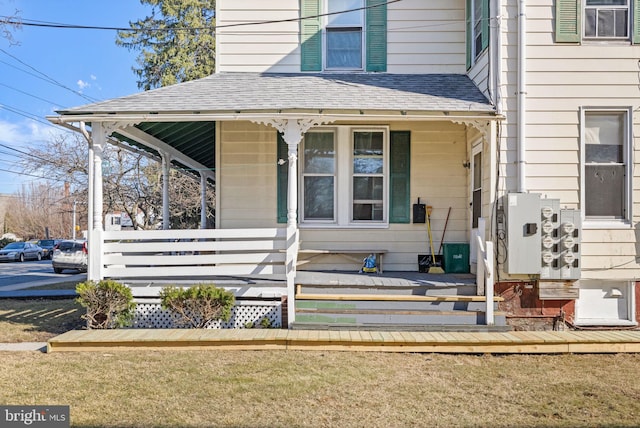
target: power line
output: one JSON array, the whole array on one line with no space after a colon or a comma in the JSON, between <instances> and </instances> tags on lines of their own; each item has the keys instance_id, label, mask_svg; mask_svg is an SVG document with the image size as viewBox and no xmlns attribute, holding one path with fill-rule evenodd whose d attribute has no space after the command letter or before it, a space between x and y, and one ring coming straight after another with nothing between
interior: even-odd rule
<instances>
[{"instance_id":1,"label":"power line","mask_svg":"<svg viewBox=\"0 0 640 428\"><path fill-rule=\"evenodd\" d=\"M0 86L2 86L15 91L31 97L54 105L58 107L63 107L59 103L42 98L36 95L34 95L11 86L1 83L0 82Z\"/></svg>"},{"instance_id":2,"label":"power line","mask_svg":"<svg viewBox=\"0 0 640 428\"><path fill-rule=\"evenodd\" d=\"M56 126L46 121L42 120L37 116L33 114L27 112L16 108L10 107L4 104L0 104L0 108L11 112L18 115L22 116L26 118L40 123L45 125L55 127Z\"/></svg>"},{"instance_id":3,"label":"power line","mask_svg":"<svg viewBox=\"0 0 640 428\"><path fill-rule=\"evenodd\" d=\"M5 16L0 17L6 23L12 25L22 25L26 26L50 28L71 29L98 30L121 31L131 32L142 31L190 31L213 30L221 28L226 28L255 25L260 25L290 22L299 22L306 19L310 19L370 9L388 5L402 1L403 0L390 0L383 3L340 11L294 18L275 20L248 22L206 27L174 27L164 28L142 29L126 27L96 26L59 23L41 21L25 19L17 20L11 17Z\"/></svg>"},{"instance_id":4,"label":"power line","mask_svg":"<svg viewBox=\"0 0 640 428\"><path fill-rule=\"evenodd\" d=\"M87 100L87 101L94 102L99 101L96 99L88 96L70 88L43 72L28 64L22 60L15 56L0 48L0 52L1 52L34 71L45 78L44 80L71 92Z\"/></svg>"}]
</instances>

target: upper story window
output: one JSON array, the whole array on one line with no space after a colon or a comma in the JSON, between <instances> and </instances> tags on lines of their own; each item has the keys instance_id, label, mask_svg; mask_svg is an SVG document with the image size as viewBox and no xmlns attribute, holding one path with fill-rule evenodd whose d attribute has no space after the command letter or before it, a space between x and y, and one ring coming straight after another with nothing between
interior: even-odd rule
<instances>
[{"instance_id":1,"label":"upper story window","mask_svg":"<svg viewBox=\"0 0 640 428\"><path fill-rule=\"evenodd\" d=\"M640 26L634 24L640 22L640 8L631 6L632 0L555 0L555 42L560 43L579 43L583 41L630 41L634 44L640 43Z\"/></svg>"},{"instance_id":2,"label":"upper story window","mask_svg":"<svg viewBox=\"0 0 640 428\"><path fill-rule=\"evenodd\" d=\"M467 68L471 67L477 60L480 55L485 51L488 46L489 36L489 0L467 0L466 13L466 18L467 26L466 30L467 36Z\"/></svg>"},{"instance_id":3,"label":"upper story window","mask_svg":"<svg viewBox=\"0 0 640 428\"><path fill-rule=\"evenodd\" d=\"M325 27L325 69L344 69L357 70L362 69L364 20L364 0L327 0L328 10L327 23Z\"/></svg>"},{"instance_id":4,"label":"upper story window","mask_svg":"<svg viewBox=\"0 0 640 428\"><path fill-rule=\"evenodd\" d=\"M386 49L387 13L386 0L301 0L301 71L357 71L386 72Z\"/></svg>"},{"instance_id":5,"label":"upper story window","mask_svg":"<svg viewBox=\"0 0 640 428\"><path fill-rule=\"evenodd\" d=\"M629 17L629 0L586 0L584 14L585 18L584 27L584 36L587 38L619 38L628 39Z\"/></svg>"}]
</instances>

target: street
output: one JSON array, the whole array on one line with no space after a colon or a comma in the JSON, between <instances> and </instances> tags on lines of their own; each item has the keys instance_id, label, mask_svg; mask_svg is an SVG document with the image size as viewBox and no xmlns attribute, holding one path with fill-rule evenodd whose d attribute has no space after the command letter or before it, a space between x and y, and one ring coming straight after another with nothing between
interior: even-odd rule
<instances>
[{"instance_id":1,"label":"street","mask_svg":"<svg viewBox=\"0 0 640 428\"><path fill-rule=\"evenodd\" d=\"M0 291L5 291L26 288L37 285L43 285L50 282L77 281L83 281L86 277L86 273L79 274L73 271L65 271L59 275L53 272L52 265L50 260L43 260L41 261L11 262L0 263Z\"/></svg>"}]
</instances>

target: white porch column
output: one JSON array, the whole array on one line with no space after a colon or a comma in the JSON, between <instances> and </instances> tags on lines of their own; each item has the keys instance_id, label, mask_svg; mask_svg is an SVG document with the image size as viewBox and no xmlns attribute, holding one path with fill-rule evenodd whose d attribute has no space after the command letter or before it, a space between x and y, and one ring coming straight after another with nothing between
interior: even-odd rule
<instances>
[{"instance_id":1,"label":"white porch column","mask_svg":"<svg viewBox=\"0 0 640 428\"><path fill-rule=\"evenodd\" d=\"M207 178L205 174L201 172L200 174L201 196L201 205L200 228L202 229L207 229L206 202L206 192Z\"/></svg>"},{"instance_id":2,"label":"white porch column","mask_svg":"<svg viewBox=\"0 0 640 428\"><path fill-rule=\"evenodd\" d=\"M102 161L103 149L106 143L107 133L101 122L92 123L92 143L90 146L89 154L90 184L90 199L89 203L91 216L89 219L89 227L88 254L89 256L87 276L88 280L98 281L103 279L102 255L103 251L103 194Z\"/></svg>"},{"instance_id":3,"label":"white porch column","mask_svg":"<svg viewBox=\"0 0 640 428\"><path fill-rule=\"evenodd\" d=\"M170 199L169 194L170 164L171 158L169 154L165 153L161 153L162 165L162 208L163 216L162 227L164 231L170 229L170 211L169 207Z\"/></svg>"},{"instance_id":4,"label":"white porch column","mask_svg":"<svg viewBox=\"0 0 640 428\"><path fill-rule=\"evenodd\" d=\"M288 325L291 326L295 321L295 281L299 242L299 237L297 225L298 209L298 177L297 168L298 146L307 130L326 122L322 117L313 117L297 118L257 119L253 122L269 125L275 128L283 134L283 138L288 147L288 183L287 206L287 245L286 264Z\"/></svg>"}]
</instances>

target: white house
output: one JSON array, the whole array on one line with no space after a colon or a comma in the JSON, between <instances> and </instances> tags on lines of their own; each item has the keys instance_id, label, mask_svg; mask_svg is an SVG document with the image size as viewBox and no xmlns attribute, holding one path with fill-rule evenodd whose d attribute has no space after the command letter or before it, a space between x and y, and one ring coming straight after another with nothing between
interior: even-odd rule
<instances>
[{"instance_id":1,"label":"white house","mask_svg":"<svg viewBox=\"0 0 640 428\"><path fill-rule=\"evenodd\" d=\"M202 278L217 275L286 275L287 320L296 321L295 290L301 271L354 270L360 266L343 255L375 253L384 258L384 272L419 272L419 256L432 253L431 247L462 248L466 259L456 268L477 273L477 295L493 303L493 281L503 310L514 326L534 328L560 321L577 326L635 326L638 265L635 224L638 216L634 180L634 158L638 79L635 7L630 0L590 0L583 5L579 0L437 0L426 2L419 0L218 0L216 15L216 73L207 78L62 111L48 120L90 134L92 187L89 278ZM161 154L166 173L170 165L199 172L203 187L212 179L217 189L216 230L103 231L100 151L110 136ZM197 240L184 247L199 253L177 256L183 240ZM485 322L492 323L493 304L487 304Z\"/></svg>"}]
</instances>

